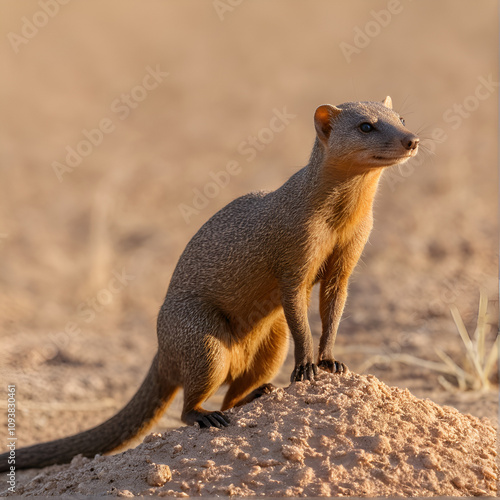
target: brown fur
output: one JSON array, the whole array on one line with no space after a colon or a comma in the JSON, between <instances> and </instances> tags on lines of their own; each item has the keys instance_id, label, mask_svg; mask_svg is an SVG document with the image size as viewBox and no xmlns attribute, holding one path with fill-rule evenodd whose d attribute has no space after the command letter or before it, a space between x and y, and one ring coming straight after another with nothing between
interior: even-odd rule
<instances>
[{"instance_id":1,"label":"brown fur","mask_svg":"<svg viewBox=\"0 0 500 500\"><path fill-rule=\"evenodd\" d=\"M368 102L320 106L315 113L316 139L309 163L274 192L249 194L233 201L212 217L192 238L179 260L158 317L158 352L146 380L129 404L114 417L95 428L68 438L17 450L17 468L37 467L69 461L74 455L81 453L87 456L111 451L151 424L180 387L184 389L183 421L190 424L221 426L229 424L223 413L205 411L201 405L223 384L230 385L221 408L225 410L268 390L268 385L258 388L273 378L284 361L290 331L295 347L295 367L290 380L297 381L314 378L318 367L334 372L344 370L345 366L335 360L333 350L337 331L347 295L348 279L360 256L372 227L372 204L383 168L408 160L418 152L418 138L409 132L392 109L390 97L382 103ZM307 314L312 287L320 282L320 313L323 327L316 363ZM370 123L375 130L362 132L361 123ZM6 470L6 454L0 456L0 470Z\"/></svg>"}]
</instances>

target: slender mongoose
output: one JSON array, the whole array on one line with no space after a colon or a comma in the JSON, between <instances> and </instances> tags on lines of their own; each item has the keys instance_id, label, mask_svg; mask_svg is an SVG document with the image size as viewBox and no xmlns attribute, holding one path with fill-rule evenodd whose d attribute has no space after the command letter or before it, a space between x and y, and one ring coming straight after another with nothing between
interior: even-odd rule
<instances>
[{"instance_id":1,"label":"slender mongoose","mask_svg":"<svg viewBox=\"0 0 500 500\"><path fill-rule=\"evenodd\" d=\"M117 414L97 427L69 437L16 450L15 467L19 469L69 462L77 453L88 457L112 451L152 425L180 388L185 389L182 419L185 423L219 427L230 423L223 411L260 395L270 388L268 384L284 361L290 332L294 342L295 366L291 375L292 382L314 379L319 368L332 372L342 372L347 368L334 358L334 343L347 295L348 279L361 254L372 227L372 204L383 169L406 161L417 154L419 139L405 127L404 121L393 109L388 96L383 102L349 102L338 106L322 105L316 109L314 119L316 137L309 163L274 192L247 194L228 204L204 224L187 245L177 264L157 320L158 350L146 378L132 400ZM312 288L320 283L320 312L322 327L318 357L314 360L313 343L307 313ZM201 405L223 384L229 385L220 411L206 411ZM9 454L0 455L0 471L10 470Z\"/></svg>"}]
</instances>

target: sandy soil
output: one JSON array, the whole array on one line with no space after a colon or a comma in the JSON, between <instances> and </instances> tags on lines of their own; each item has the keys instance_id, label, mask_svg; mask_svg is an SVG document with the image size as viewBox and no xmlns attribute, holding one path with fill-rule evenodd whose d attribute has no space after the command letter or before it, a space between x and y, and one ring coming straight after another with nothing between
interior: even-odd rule
<instances>
[{"instance_id":1,"label":"sandy soil","mask_svg":"<svg viewBox=\"0 0 500 500\"><path fill-rule=\"evenodd\" d=\"M389 3L319 1L306 3L293 0L243 2L220 20L211 2L122 2L111 0L100 3L69 2L26 42L13 46L12 32L21 36L25 18L31 21L41 7L36 3L12 3L0 18L2 73L0 99L0 387L15 384L19 446L69 435L104 421L126 403L138 387L156 350L155 319L177 259L191 236L213 213L236 197L253 190L275 188L306 163L314 137L312 114L319 103L382 99L389 94L411 130L418 132L427 151L403 169L386 171L376 199L374 230L350 285L350 294L337 341L337 356L355 372L370 373L392 386L407 388L414 394L497 423L498 375L491 376L492 389L457 391L457 379L429 368L422 360L441 363L436 348L473 373L449 309L456 304L471 335L475 330L480 287L488 292L487 349L491 349L498 327L497 123L498 93L497 2L484 0L479 10L472 1L401 1L401 10L347 61L340 44L355 44L355 36ZM53 168L106 118L114 127L85 158L59 181ZM187 221L181 210L232 160L243 168ZM249 139L268 127L277 109L296 116L252 156L242 153ZM180 426L181 393L155 428L159 432ZM316 343L320 328L316 296L311 306L310 321ZM275 384L286 387L292 368L291 352ZM159 68L158 87L143 93L144 78ZM5 434L7 393L0 395L0 437ZM207 406L216 408L222 399L219 393ZM19 474L19 487L34 474ZM414 364L401 363L402 355L411 355ZM6 440L0 438L0 451L6 451Z\"/></svg>"},{"instance_id":2,"label":"sandy soil","mask_svg":"<svg viewBox=\"0 0 500 500\"><path fill-rule=\"evenodd\" d=\"M437 405L429 400L417 399L406 390L389 387L374 377L349 374L342 376L325 374L318 381L294 384L286 390L280 389L242 408L230 411L231 425L225 429L204 429L184 427L161 434L151 434L135 449L110 457L99 456L92 460L76 457L70 465L49 467L17 492L23 495L59 496L64 494L132 496L277 496L282 497L313 496L495 496L497 491L496 432L488 420L460 414L456 409Z\"/></svg>"}]
</instances>

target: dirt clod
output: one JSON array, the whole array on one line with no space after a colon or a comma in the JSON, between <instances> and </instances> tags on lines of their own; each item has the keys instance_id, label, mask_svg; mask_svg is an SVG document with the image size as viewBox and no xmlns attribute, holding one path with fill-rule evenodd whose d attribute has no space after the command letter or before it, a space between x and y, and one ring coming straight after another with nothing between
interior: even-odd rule
<instances>
[{"instance_id":1,"label":"dirt clod","mask_svg":"<svg viewBox=\"0 0 500 500\"><path fill-rule=\"evenodd\" d=\"M147 483L151 486L163 486L166 482L171 481L172 477L171 471L168 465L160 464L152 464L152 466L148 472L147 477Z\"/></svg>"}]
</instances>

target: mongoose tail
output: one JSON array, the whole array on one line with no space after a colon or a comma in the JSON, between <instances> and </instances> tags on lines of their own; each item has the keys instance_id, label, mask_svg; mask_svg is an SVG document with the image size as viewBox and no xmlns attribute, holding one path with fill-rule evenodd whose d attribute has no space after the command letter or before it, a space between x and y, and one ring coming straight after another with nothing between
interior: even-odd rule
<instances>
[{"instance_id":1,"label":"mongoose tail","mask_svg":"<svg viewBox=\"0 0 500 500\"><path fill-rule=\"evenodd\" d=\"M140 388L127 405L117 414L98 426L78 434L69 437L35 445L16 450L15 457L15 470L39 467L70 462L74 456L81 454L87 457L93 457L97 454L103 454L111 451L123 445L154 424L155 420L160 417L165 408L173 398L177 390L176 386L166 386L160 374L156 355L149 371ZM12 464L8 463L9 453L0 454L0 472L9 471Z\"/></svg>"}]
</instances>

